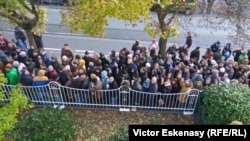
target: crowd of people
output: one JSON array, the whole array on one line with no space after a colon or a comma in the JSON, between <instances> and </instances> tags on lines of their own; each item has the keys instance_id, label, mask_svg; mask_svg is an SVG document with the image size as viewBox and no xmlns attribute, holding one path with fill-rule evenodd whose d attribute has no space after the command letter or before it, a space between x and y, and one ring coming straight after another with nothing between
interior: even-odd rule
<instances>
[{"instance_id":1,"label":"crowd of people","mask_svg":"<svg viewBox=\"0 0 250 141\"><path fill-rule=\"evenodd\" d=\"M238 50L232 50L230 42L223 46L219 41L206 48L206 52L202 55L199 46L193 48L192 43L192 35L189 31L186 41L183 45L174 44L168 47L165 58L159 52L160 46L156 40L152 40L152 43L147 47L141 45L139 40L135 40L131 48L122 48L117 54L115 50L110 51L110 55L106 55L102 52L90 55L87 50L83 56L74 53L69 44L65 43L62 48L60 56L50 56L43 47L36 48L32 45L28 48L22 35L17 36L12 40L6 39L3 34L0 34L0 71L7 77L9 85L15 85L20 84L24 86L40 86L48 84L48 82L54 81L63 86L79 89L88 89L89 91L108 90L117 89L123 85L129 86L132 90L151 93L161 93L165 94L172 93L187 93L194 88L201 90L206 86L218 83L233 83L249 84L250 75L249 54L248 50L244 47ZM187 99L187 95L183 95L178 98L179 102L185 102Z\"/></svg>"}]
</instances>

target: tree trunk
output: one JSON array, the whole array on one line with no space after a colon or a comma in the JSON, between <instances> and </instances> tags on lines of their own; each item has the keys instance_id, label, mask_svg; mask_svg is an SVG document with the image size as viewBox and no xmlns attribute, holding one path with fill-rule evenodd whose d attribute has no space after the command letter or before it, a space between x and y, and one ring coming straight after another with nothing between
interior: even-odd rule
<instances>
[{"instance_id":1,"label":"tree trunk","mask_svg":"<svg viewBox=\"0 0 250 141\"><path fill-rule=\"evenodd\" d=\"M32 30L30 29L24 29L26 33L30 47L32 45L36 48L37 48L36 45L32 32ZM28 48L29 48L29 47L28 46Z\"/></svg>"},{"instance_id":2,"label":"tree trunk","mask_svg":"<svg viewBox=\"0 0 250 141\"><path fill-rule=\"evenodd\" d=\"M164 59L166 55L167 45L167 41L168 39L167 38L165 39L161 37L160 51L160 53Z\"/></svg>"}]
</instances>

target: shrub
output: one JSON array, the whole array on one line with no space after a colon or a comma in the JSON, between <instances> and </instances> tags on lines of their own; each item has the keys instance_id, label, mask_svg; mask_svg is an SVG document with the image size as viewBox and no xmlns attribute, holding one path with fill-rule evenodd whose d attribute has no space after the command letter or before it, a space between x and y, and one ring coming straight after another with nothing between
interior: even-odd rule
<instances>
[{"instance_id":1,"label":"shrub","mask_svg":"<svg viewBox=\"0 0 250 141\"><path fill-rule=\"evenodd\" d=\"M213 85L204 88L203 99L202 103L203 102L201 110L202 110L202 121L206 124L230 124L231 122L236 120L245 123L249 123L250 121L250 90L248 86L249 85L245 85L236 83L224 84L226 83L220 83L218 84Z\"/></svg>"},{"instance_id":2,"label":"shrub","mask_svg":"<svg viewBox=\"0 0 250 141\"><path fill-rule=\"evenodd\" d=\"M14 129L16 124L18 121L18 119L17 118L19 114L28 109L32 107L33 105L30 104L28 98L24 95L20 86L21 85L16 85L18 86L9 87L9 100L8 102L4 102L3 99L5 95L5 94L3 91L3 87L0 87L0 129L0 140L4 140L6 137L7 132L8 132ZM0 71L0 84L1 86L7 82L7 78L5 78L4 73L1 73Z\"/></svg>"},{"instance_id":3,"label":"shrub","mask_svg":"<svg viewBox=\"0 0 250 141\"><path fill-rule=\"evenodd\" d=\"M27 140L38 141L54 141L59 140L66 141L74 137L75 133L74 123L72 117L71 112L66 110L61 110L57 108L42 108L37 110L36 110L30 114L23 116L17 124L12 134L13 138L17 140L21 140L23 141Z\"/></svg>"}]
</instances>

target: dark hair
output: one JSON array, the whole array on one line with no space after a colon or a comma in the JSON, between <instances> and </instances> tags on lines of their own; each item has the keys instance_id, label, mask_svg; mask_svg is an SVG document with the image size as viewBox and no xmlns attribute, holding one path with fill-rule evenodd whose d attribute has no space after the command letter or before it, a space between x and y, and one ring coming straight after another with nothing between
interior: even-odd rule
<instances>
[{"instance_id":1,"label":"dark hair","mask_svg":"<svg viewBox=\"0 0 250 141\"><path fill-rule=\"evenodd\" d=\"M80 55L76 55L75 58L77 59L81 59Z\"/></svg>"}]
</instances>

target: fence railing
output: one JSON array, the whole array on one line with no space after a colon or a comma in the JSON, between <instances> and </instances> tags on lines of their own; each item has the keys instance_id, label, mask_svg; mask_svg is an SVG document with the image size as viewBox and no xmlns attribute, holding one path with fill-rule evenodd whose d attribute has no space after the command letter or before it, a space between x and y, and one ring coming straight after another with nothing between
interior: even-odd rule
<instances>
[{"instance_id":1,"label":"fence railing","mask_svg":"<svg viewBox=\"0 0 250 141\"><path fill-rule=\"evenodd\" d=\"M181 113L186 115L190 115L194 114L194 113L199 95L199 90L193 89L188 93L171 93L167 94L159 93L149 93L138 91L136 91L124 86L117 89L109 90L104 90L96 91L92 92L87 89L79 89L67 87L61 85L55 82L49 82L48 84L41 86L21 86L22 91L29 99L35 106L59 106L62 108L68 107L69 108L84 108L101 109L110 110L129 111L133 110L142 111L155 111L160 112ZM12 88L16 87L12 85L2 85L2 89L4 94L3 102L8 102L11 95L10 93ZM182 97L183 102L178 101Z\"/></svg>"}]
</instances>

